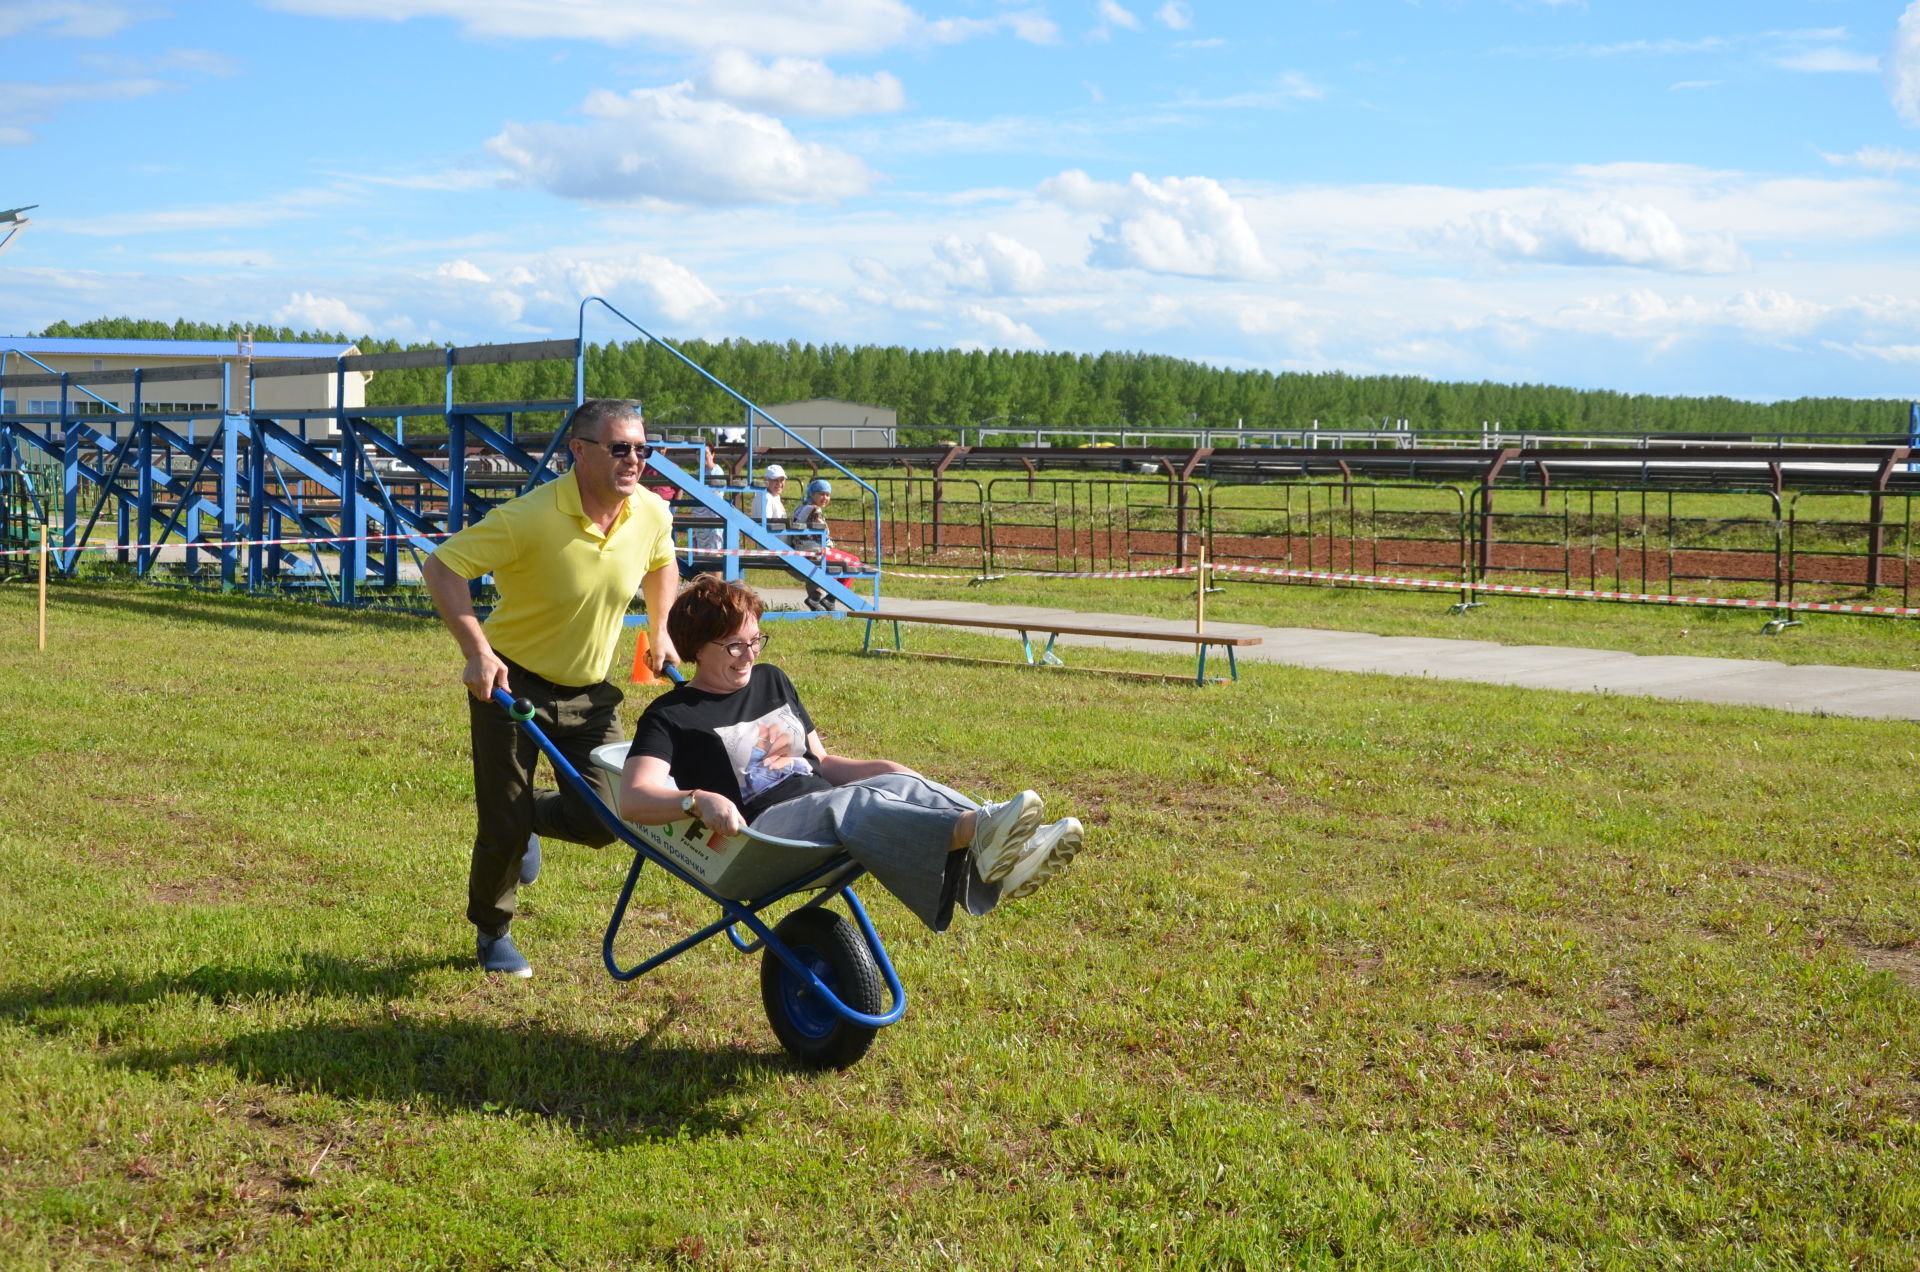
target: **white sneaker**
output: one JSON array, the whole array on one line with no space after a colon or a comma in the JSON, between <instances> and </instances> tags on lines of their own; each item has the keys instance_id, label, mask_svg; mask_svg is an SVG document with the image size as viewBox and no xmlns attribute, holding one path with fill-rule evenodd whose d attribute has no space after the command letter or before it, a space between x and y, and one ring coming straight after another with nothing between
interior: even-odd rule
<instances>
[{"instance_id":1,"label":"white sneaker","mask_svg":"<svg viewBox=\"0 0 1920 1272\"><path fill-rule=\"evenodd\" d=\"M1079 819L1068 817L1041 827L1033 834L1028 847L1002 882L1001 901L1015 900L1031 894L1065 870L1082 846L1084 831Z\"/></svg>"},{"instance_id":2,"label":"white sneaker","mask_svg":"<svg viewBox=\"0 0 1920 1272\"><path fill-rule=\"evenodd\" d=\"M1013 869L1040 823L1043 812L1043 801L1034 791L1025 790L1006 802L984 804L978 811L970 848L975 869L983 880L990 883L999 882Z\"/></svg>"}]
</instances>

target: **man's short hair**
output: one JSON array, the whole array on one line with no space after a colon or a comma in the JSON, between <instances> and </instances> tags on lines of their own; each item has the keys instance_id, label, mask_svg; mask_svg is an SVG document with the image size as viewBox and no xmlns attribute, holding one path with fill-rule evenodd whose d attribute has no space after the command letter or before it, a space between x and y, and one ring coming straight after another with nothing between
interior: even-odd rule
<instances>
[{"instance_id":1,"label":"man's short hair","mask_svg":"<svg viewBox=\"0 0 1920 1272\"><path fill-rule=\"evenodd\" d=\"M631 418L644 422L642 403L637 399L602 398L584 400L570 415L565 426L568 438L599 440L604 427Z\"/></svg>"}]
</instances>

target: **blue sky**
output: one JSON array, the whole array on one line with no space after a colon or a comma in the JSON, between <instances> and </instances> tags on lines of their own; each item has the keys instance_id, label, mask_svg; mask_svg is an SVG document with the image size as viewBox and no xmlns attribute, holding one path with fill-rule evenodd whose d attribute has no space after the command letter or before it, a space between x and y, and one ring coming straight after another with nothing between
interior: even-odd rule
<instances>
[{"instance_id":1,"label":"blue sky","mask_svg":"<svg viewBox=\"0 0 1920 1272\"><path fill-rule=\"evenodd\" d=\"M1744 397L1920 395L1920 4L1807 0L1724 3L1513 0L674 0L267 0L253 4L0 0L0 205L41 204L0 261L0 332L108 314L270 322L453 344L572 335L581 296L600 294L661 335L1065 351L1144 350L1234 367L1395 373ZM596 317L590 339L622 335Z\"/></svg>"}]
</instances>

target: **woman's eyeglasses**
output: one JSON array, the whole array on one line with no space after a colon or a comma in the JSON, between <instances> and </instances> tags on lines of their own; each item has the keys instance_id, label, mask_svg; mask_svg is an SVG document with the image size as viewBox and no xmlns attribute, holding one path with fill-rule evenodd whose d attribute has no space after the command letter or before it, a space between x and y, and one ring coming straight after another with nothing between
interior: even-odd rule
<instances>
[{"instance_id":1,"label":"woman's eyeglasses","mask_svg":"<svg viewBox=\"0 0 1920 1272\"><path fill-rule=\"evenodd\" d=\"M624 441L616 442L608 442L593 438L577 438L581 441L604 447L613 459L620 460L635 457L643 461L650 458L654 448L648 444L638 444Z\"/></svg>"},{"instance_id":2,"label":"woman's eyeglasses","mask_svg":"<svg viewBox=\"0 0 1920 1272\"><path fill-rule=\"evenodd\" d=\"M762 633L754 638L744 641L734 641L721 646L729 656L736 659L744 657L750 653L756 657L763 653L770 639L768 634ZM721 644L717 640L714 644Z\"/></svg>"}]
</instances>

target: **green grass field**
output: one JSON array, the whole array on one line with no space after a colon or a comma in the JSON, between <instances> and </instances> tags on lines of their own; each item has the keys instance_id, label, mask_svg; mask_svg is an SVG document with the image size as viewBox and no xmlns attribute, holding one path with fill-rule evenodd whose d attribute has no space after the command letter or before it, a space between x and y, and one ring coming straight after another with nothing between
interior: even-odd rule
<instances>
[{"instance_id":1,"label":"green grass field","mask_svg":"<svg viewBox=\"0 0 1920 1272\"><path fill-rule=\"evenodd\" d=\"M515 931L538 971L528 983L483 978L461 915L470 818L462 703L450 641L428 620L99 584L55 588L48 651L36 653L31 590L0 587L0 842L14 870L0 913L0 1266L300 1268L1913 1268L1920 1257L1920 903L1913 725L1251 666L1222 690L858 656L855 623L781 624L774 649L838 750L904 759L979 794L1032 785L1089 825L1088 850L1059 884L936 937L870 887L866 895L911 995L907 1014L852 1071L817 1076L789 1067L760 1014L755 963L713 943L626 987L604 975L597 946L625 855L553 845ZM628 956L708 917L685 888L644 880ZM1181 658L1102 653L1115 666L1179 670ZM1005 656L1006 644L954 633L944 647Z\"/></svg>"}]
</instances>

